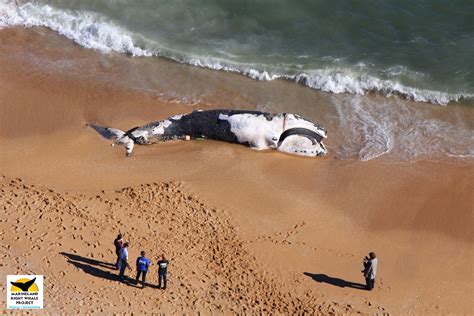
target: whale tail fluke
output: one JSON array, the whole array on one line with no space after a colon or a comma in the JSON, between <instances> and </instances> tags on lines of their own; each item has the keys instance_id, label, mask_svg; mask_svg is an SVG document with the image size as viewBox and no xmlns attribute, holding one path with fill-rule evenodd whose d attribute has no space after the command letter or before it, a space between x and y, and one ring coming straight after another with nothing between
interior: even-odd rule
<instances>
[{"instance_id":1,"label":"whale tail fluke","mask_svg":"<svg viewBox=\"0 0 474 316\"><path fill-rule=\"evenodd\" d=\"M106 139L116 141L121 138L126 134L125 132L118 129L100 126L95 124L86 124L86 126L88 126L92 128L99 134Z\"/></svg>"},{"instance_id":2,"label":"whale tail fluke","mask_svg":"<svg viewBox=\"0 0 474 316\"><path fill-rule=\"evenodd\" d=\"M112 146L119 145L125 145L126 151L126 157L130 156L133 150L134 142L132 138L127 135L127 133L121 130L113 128L100 126L95 124L85 124L95 130L97 133L106 139L113 141Z\"/></svg>"}]
</instances>

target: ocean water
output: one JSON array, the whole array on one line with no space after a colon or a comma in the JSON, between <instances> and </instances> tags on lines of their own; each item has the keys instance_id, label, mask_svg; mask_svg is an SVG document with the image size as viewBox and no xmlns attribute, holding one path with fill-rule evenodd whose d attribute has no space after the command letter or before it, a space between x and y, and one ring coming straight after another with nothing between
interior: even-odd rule
<instances>
[{"instance_id":1,"label":"ocean water","mask_svg":"<svg viewBox=\"0 0 474 316\"><path fill-rule=\"evenodd\" d=\"M335 93L347 92L359 94L375 91L388 95L395 94L417 101L424 101L443 104L474 96L474 2L470 0L396 0L358 1L339 0L327 1L258 0L221 1L211 0L200 1L186 0L80 0L64 1L60 0L8 1L1 8L0 22L4 25L42 25L57 31L86 47L107 51L123 52L136 56L162 56L181 62L208 68L238 72L259 80L283 78L298 82L312 88Z\"/></svg>"},{"instance_id":2,"label":"ocean water","mask_svg":"<svg viewBox=\"0 0 474 316\"><path fill-rule=\"evenodd\" d=\"M400 0L356 1L342 0L326 1L256 0L252 1L132 0L48 0L26 1L0 0L0 27L46 27L68 38L81 46L100 52L105 57L92 73L98 78L136 88L159 93L170 100L192 103L203 102L213 105L226 100L225 106L237 107L244 106L270 111L294 112L307 116L328 127L332 141L328 147L336 157L368 160L384 156L404 161L437 157L473 158L474 50L474 0L423 0L417 1ZM78 60L65 63L71 67L61 71L77 72ZM159 61L160 57L179 62L173 67ZM89 62L80 66L86 68L94 64Z\"/></svg>"}]
</instances>

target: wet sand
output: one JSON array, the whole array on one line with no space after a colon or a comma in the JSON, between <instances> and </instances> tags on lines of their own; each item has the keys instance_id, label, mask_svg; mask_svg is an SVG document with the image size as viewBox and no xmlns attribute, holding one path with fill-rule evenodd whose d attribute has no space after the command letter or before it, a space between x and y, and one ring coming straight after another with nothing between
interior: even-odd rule
<instances>
[{"instance_id":1,"label":"wet sand","mask_svg":"<svg viewBox=\"0 0 474 316\"><path fill-rule=\"evenodd\" d=\"M125 159L123 148L114 148L85 125L92 122L125 129L198 108L207 108L206 104L187 105L163 102L157 95L91 80L79 80L73 75L45 72L38 65L18 62L20 52L6 45L0 47L0 85L1 207L5 215L0 223L1 275L21 273L45 274L45 305L48 312L138 312L271 313L319 312L323 313L472 314L473 274L473 163L450 163L432 162L400 163L376 161L338 160L330 156L320 159L307 159L274 152L257 152L241 146L209 141L173 142L136 148L133 157ZM112 241L120 229L131 243L130 256L133 260L143 248L153 260L164 251L171 259L169 292L162 292L152 286L157 283L155 266L148 275L149 287L143 290L116 282L111 265L114 260ZM379 256L379 269L374 292L362 290L361 260L371 250ZM24 30L0 30L0 42L11 40L28 42L29 32ZM75 47L70 51L90 58L90 51Z\"/></svg>"}]
</instances>

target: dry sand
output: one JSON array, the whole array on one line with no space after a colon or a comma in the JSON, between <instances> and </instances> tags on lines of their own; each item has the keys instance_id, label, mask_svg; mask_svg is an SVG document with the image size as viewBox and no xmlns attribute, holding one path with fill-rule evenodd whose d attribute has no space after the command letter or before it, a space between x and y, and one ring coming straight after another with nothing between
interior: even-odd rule
<instances>
[{"instance_id":1,"label":"dry sand","mask_svg":"<svg viewBox=\"0 0 474 316\"><path fill-rule=\"evenodd\" d=\"M64 75L44 73L34 64L19 63L10 45L0 45L0 139L1 209L3 213L0 223L0 275L33 273L45 275L45 311L49 313L122 312L207 313L314 313L473 314L473 164L423 162L405 163L342 161L331 158L307 159L271 152L257 152L241 146L209 141L174 142L136 148L133 158L125 159L123 148L113 148L84 124L94 122L124 129L194 109L188 106L164 103L152 95L105 85L99 82L85 82ZM131 244L130 255L132 262L143 248L155 265L157 256L164 252L171 258L169 290L156 290L156 264L147 277L150 286L144 290L115 280L113 240L118 231L123 231ZM372 250L378 253L379 269L374 292L362 291L361 258ZM28 30L0 30L0 42L30 40ZM5 307L5 286L2 282L1 307ZM78 48L78 54L95 54Z\"/></svg>"}]
</instances>

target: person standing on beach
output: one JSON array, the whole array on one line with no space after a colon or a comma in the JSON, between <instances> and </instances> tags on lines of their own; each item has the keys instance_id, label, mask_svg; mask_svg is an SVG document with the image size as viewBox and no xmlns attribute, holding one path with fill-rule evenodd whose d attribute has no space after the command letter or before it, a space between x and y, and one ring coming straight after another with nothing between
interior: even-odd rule
<instances>
[{"instance_id":1,"label":"person standing on beach","mask_svg":"<svg viewBox=\"0 0 474 316\"><path fill-rule=\"evenodd\" d=\"M115 251L117 256L115 265L116 269L119 269L119 265L120 261L119 255L124 243L122 234L120 233L119 233L114 241Z\"/></svg>"},{"instance_id":2,"label":"person standing on beach","mask_svg":"<svg viewBox=\"0 0 474 316\"><path fill-rule=\"evenodd\" d=\"M119 267L120 265L119 279L120 281L124 281L125 277L125 269L128 267L131 271L131 268L128 262L128 251L129 243L127 242L125 242L122 247L119 254Z\"/></svg>"},{"instance_id":3,"label":"person standing on beach","mask_svg":"<svg viewBox=\"0 0 474 316\"><path fill-rule=\"evenodd\" d=\"M145 257L145 251L141 251L141 256L137 258L136 263L137 269L136 282L138 285L138 281L141 274L142 276L142 287L143 289L146 285L145 284L146 276L148 269L150 265L150 261L149 259Z\"/></svg>"},{"instance_id":4,"label":"person standing on beach","mask_svg":"<svg viewBox=\"0 0 474 316\"><path fill-rule=\"evenodd\" d=\"M159 265L158 274L159 281L158 288L161 289L162 287L162 279L163 281L163 289L166 289L167 285L167 269L169 262L165 257L165 256L166 255L162 254L161 260L158 261L158 267Z\"/></svg>"},{"instance_id":5,"label":"person standing on beach","mask_svg":"<svg viewBox=\"0 0 474 316\"><path fill-rule=\"evenodd\" d=\"M377 270L378 261L374 252L370 252L368 257L364 257L364 269L363 271L366 282L366 289L370 291L374 288L375 280L375 278Z\"/></svg>"}]
</instances>

